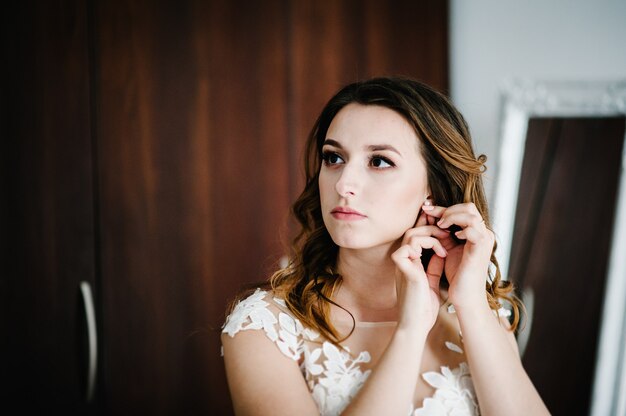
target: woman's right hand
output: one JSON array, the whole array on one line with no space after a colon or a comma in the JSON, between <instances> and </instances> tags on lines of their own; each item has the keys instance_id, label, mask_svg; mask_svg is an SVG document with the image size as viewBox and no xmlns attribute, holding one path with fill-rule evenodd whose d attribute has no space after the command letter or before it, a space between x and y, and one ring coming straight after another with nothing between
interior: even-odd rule
<instances>
[{"instance_id":1,"label":"woman's right hand","mask_svg":"<svg viewBox=\"0 0 626 416\"><path fill-rule=\"evenodd\" d=\"M444 267L444 258L448 254L438 239L448 237L448 231L441 229L435 225L428 225L427 216L422 212L419 216L415 226L405 232L401 245L391 256L396 266L396 287L400 312L398 328L404 328L410 331L423 331L424 336L431 330L436 320L441 303L439 283ZM434 253L425 271L421 261L422 249L433 249Z\"/></svg>"}]
</instances>

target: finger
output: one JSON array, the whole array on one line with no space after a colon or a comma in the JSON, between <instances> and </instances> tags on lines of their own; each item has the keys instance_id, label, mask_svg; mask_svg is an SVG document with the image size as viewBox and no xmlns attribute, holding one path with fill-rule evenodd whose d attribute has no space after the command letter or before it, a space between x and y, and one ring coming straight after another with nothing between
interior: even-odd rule
<instances>
[{"instance_id":1,"label":"finger","mask_svg":"<svg viewBox=\"0 0 626 416\"><path fill-rule=\"evenodd\" d=\"M422 210L432 217L440 218L446 210L448 208L439 206L431 205L422 205Z\"/></svg>"},{"instance_id":2,"label":"finger","mask_svg":"<svg viewBox=\"0 0 626 416\"><path fill-rule=\"evenodd\" d=\"M407 259L411 261L418 259L421 259L422 250L420 246L414 246L407 244L401 246L391 255L392 259L398 259L396 260Z\"/></svg>"},{"instance_id":3,"label":"finger","mask_svg":"<svg viewBox=\"0 0 626 416\"><path fill-rule=\"evenodd\" d=\"M427 221L429 225L435 225L437 222L444 214L448 208L439 206L423 205L423 211L427 213L428 217Z\"/></svg>"},{"instance_id":4,"label":"finger","mask_svg":"<svg viewBox=\"0 0 626 416\"><path fill-rule=\"evenodd\" d=\"M456 232L455 234L459 239L463 239L468 241L474 244L479 244L487 241L491 241L491 246L493 246L493 242L494 238L493 234L490 230L486 230L477 229L474 227L468 227L464 229Z\"/></svg>"},{"instance_id":5,"label":"finger","mask_svg":"<svg viewBox=\"0 0 626 416\"><path fill-rule=\"evenodd\" d=\"M482 215L475 205L476 204L469 202L471 203L462 203L453 205L447 208L444 213L440 216L438 222L437 220L438 226L442 219L448 218L452 216L465 215L469 218L476 217L482 220ZM443 227L447 227L451 225L451 223L445 223ZM458 225L463 225L458 223L451 222Z\"/></svg>"},{"instance_id":6,"label":"finger","mask_svg":"<svg viewBox=\"0 0 626 416\"><path fill-rule=\"evenodd\" d=\"M408 243L410 246L420 250L420 254L422 249L433 249L435 253L441 257L447 257L447 252L443 246L440 241L435 238L431 237L419 236L413 236L409 239Z\"/></svg>"},{"instance_id":7,"label":"finger","mask_svg":"<svg viewBox=\"0 0 626 416\"><path fill-rule=\"evenodd\" d=\"M418 227L426 225L428 225L427 214L422 211L418 216L415 226Z\"/></svg>"},{"instance_id":8,"label":"finger","mask_svg":"<svg viewBox=\"0 0 626 416\"><path fill-rule=\"evenodd\" d=\"M486 228L484 221L480 215L464 211L462 212L451 213L447 212L436 224L441 228L447 228L454 224L464 228L471 226L478 228L482 226Z\"/></svg>"},{"instance_id":9,"label":"finger","mask_svg":"<svg viewBox=\"0 0 626 416\"><path fill-rule=\"evenodd\" d=\"M457 213L461 213L463 212L472 214L481 215L480 212L474 203L470 202L468 203L462 203L456 204L451 206L446 209L446 212L450 214Z\"/></svg>"},{"instance_id":10,"label":"finger","mask_svg":"<svg viewBox=\"0 0 626 416\"><path fill-rule=\"evenodd\" d=\"M392 254L391 257L395 264L405 277L419 282L420 277L425 274L421 260L421 251L409 245L403 245Z\"/></svg>"},{"instance_id":11,"label":"finger","mask_svg":"<svg viewBox=\"0 0 626 416\"><path fill-rule=\"evenodd\" d=\"M437 238L445 238L449 236L449 230L444 230L434 225L425 225L423 226L416 227L407 231L405 235L408 238L415 236L433 236Z\"/></svg>"},{"instance_id":12,"label":"finger","mask_svg":"<svg viewBox=\"0 0 626 416\"><path fill-rule=\"evenodd\" d=\"M439 293L439 285L440 281L444 268L444 259L438 256L433 256L430 261L427 267L426 274L428 279L429 285L438 295Z\"/></svg>"}]
</instances>

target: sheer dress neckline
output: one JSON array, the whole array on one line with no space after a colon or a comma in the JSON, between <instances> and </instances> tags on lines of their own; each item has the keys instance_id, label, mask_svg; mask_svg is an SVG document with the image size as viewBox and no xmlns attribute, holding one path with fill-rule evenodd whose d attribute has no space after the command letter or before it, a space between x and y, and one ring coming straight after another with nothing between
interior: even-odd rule
<instances>
[{"instance_id":1,"label":"sheer dress neckline","mask_svg":"<svg viewBox=\"0 0 626 416\"><path fill-rule=\"evenodd\" d=\"M355 330L339 347L321 336L318 332L305 326L291 313L282 299L274 297L272 293L258 289L255 293L237 303L224 325L222 332L233 337L239 332L245 330L263 330L267 338L274 342L282 353L297 363L321 415L339 415L361 388L371 373L373 367L384 351L397 323L393 321L370 322L355 321ZM459 331L443 331L435 339L441 342L441 353L443 357L458 357L447 362L455 364L431 367L420 376L433 394L416 393L417 397L425 397L413 404L407 403L407 416L425 416L442 415L475 416L480 414L478 404L462 345L462 335ZM445 317L447 322L458 322L453 305L449 305L440 311ZM335 323L343 328L352 326L352 320L343 320ZM511 312L503 309L495 314L504 317Z\"/></svg>"},{"instance_id":2,"label":"sheer dress neckline","mask_svg":"<svg viewBox=\"0 0 626 416\"><path fill-rule=\"evenodd\" d=\"M366 327L370 328L375 327L384 327L397 326L398 322L396 321L376 321L372 322L368 321L355 321L354 324L357 327ZM354 322L349 321L338 320L332 323L338 326L352 326Z\"/></svg>"}]
</instances>

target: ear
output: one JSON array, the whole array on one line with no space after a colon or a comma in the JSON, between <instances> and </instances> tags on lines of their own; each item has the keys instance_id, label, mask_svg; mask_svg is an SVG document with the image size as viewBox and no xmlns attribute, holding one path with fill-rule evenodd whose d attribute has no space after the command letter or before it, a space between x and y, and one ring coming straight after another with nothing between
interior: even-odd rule
<instances>
[{"instance_id":1,"label":"ear","mask_svg":"<svg viewBox=\"0 0 626 416\"><path fill-rule=\"evenodd\" d=\"M429 193L426 197L426 198L423 205L428 206L434 206L434 200L432 196L433 195ZM433 218L429 216L424 216L424 217L426 220L426 225L432 225L434 222L434 218Z\"/></svg>"},{"instance_id":2,"label":"ear","mask_svg":"<svg viewBox=\"0 0 626 416\"><path fill-rule=\"evenodd\" d=\"M428 205L432 206L433 205L433 201L431 196L429 193L425 198L423 204L424 205ZM425 219L425 215L424 217L420 217L420 216L422 213L422 207L420 206L417 214L415 224L414 226L420 225L419 222L420 218ZM421 225L425 225L425 222L424 224Z\"/></svg>"},{"instance_id":3,"label":"ear","mask_svg":"<svg viewBox=\"0 0 626 416\"><path fill-rule=\"evenodd\" d=\"M429 188L428 193L428 195L426 196L424 204L427 205L434 205L434 203L432 195Z\"/></svg>"}]
</instances>

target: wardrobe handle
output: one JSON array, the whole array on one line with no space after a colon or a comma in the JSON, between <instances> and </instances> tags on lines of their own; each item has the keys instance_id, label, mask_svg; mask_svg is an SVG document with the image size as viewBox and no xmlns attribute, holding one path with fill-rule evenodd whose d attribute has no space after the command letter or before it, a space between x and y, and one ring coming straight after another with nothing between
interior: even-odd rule
<instances>
[{"instance_id":1,"label":"wardrobe handle","mask_svg":"<svg viewBox=\"0 0 626 416\"><path fill-rule=\"evenodd\" d=\"M86 380L85 399L88 403L92 401L94 395L96 378L97 364L97 334L94 303L91 288L89 283L83 280L80 284L80 289L84 306L85 320L87 328L88 348L87 375Z\"/></svg>"}]
</instances>

